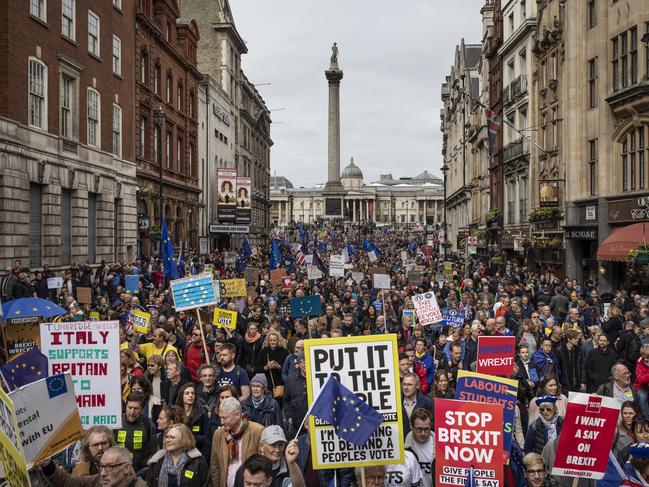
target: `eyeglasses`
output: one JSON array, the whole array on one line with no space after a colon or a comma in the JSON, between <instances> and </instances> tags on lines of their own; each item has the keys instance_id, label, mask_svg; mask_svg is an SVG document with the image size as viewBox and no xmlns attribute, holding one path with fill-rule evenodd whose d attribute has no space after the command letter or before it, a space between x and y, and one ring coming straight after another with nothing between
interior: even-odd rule
<instances>
[{"instance_id":1,"label":"eyeglasses","mask_svg":"<svg viewBox=\"0 0 649 487\"><path fill-rule=\"evenodd\" d=\"M101 473L102 469L105 469L107 473L111 472L116 468L123 465L127 464L129 462L120 462L122 463L112 464L100 464L98 468Z\"/></svg>"},{"instance_id":2,"label":"eyeglasses","mask_svg":"<svg viewBox=\"0 0 649 487\"><path fill-rule=\"evenodd\" d=\"M542 407L541 406L540 411L553 411L553 408L551 407L547 407L548 406L544 407Z\"/></svg>"},{"instance_id":3,"label":"eyeglasses","mask_svg":"<svg viewBox=\"0 0 649 487\"><path fill-rule=\"evenodd\" d=\"M424 433L429 432L431 431L431 427L415 427L414 430L415 431L419 433Z\"/></svg>"}]
</instances>

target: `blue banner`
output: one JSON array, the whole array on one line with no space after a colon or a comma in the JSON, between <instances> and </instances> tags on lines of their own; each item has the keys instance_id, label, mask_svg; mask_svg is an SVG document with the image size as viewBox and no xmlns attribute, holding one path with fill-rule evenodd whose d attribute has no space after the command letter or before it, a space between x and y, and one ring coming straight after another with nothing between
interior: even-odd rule
<instances>
[{"instance_id":1,"label":"blue banner","mask_svg":"<svg viewBox=\"0 0 649 487\"><path fill-rule=\"evenodd\" d=\"M132 294L137 292L138 291L138 287L139 275L126 275L125 278L125 282L126 292Z\"/></svg>"},{"instance_id":2,"label":"blue banner","mask_svg":"<svg viewBox=\"0 0 649 487\"><path fill-rule=\"evenodd\" d=\"M218 300L211 274L203 274L199 275L171 281L170 286L176 311L218 304Z\"/></svg>"},{"instance_id":3,"label":"blue banner","mask_svg":"<svg viewBox=\"0 0 649 487\"><path fill-rule=\"evenodd\" d=\"M465 317L465 311L461 309L447 308L441 308L443 326L449 325L454 328L461 327L464 325Z\"/></svg>"},{"instance_id":4,"label":"blue banner","mask_svg":"<svg viewBox=\"0 0 649 487\"><path fill-rule=\"evenodd\" d=\"M318 294L313 296L308 296L295 298L291 299L290 305L291 309L291 313L293 317L301 317L318 316L322 313L321 298Z\"/></svg>"}]
</instances>

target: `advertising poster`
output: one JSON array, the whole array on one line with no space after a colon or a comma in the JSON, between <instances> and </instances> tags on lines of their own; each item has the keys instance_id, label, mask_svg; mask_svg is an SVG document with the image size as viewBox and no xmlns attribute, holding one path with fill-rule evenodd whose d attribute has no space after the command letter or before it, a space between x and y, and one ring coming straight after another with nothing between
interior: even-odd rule
<instances>
[{"instance_id":1,"label":"advertising poster","mask_svg":"<svg viewBox=\"0 0 649 487\"><path fill-rule=\"evenodd\" d=\"M73 381L70 373L50 376L22 387L8 394L15 406L17 422L20 429L20 436L27 466L28 469L49 457L58 453L83 437L84 433L81 423L74 391Z\"/></svg>"},{"instance_id":2,"label":"advertising poster","mask_svg":"<svg viewBox=\"0 0 649 487\"><path fill-rule=\"evenodd\" d=\"M309 420L309 430L311 441L313 469L338 468L403 463L404 457L401 396L398 369L394 368L398 361L398 351L396 335L377 335L373 336L305 340L308 403L312 403L331 374L342 384L384 416L383 422L364 446L357 446L338 437L333 427L311 416Z\"/></svg>"},{"instance_id":3,"label":"advertising poster","mask_svg":"<svg viewBox=\"0 0 649 487\"><path fill-rule=\"evenodd\" d=\"M434 293L432 292L428 292L422 294L414 295L412 299L416 309L417 319L420 324L425 326L440 322L442 321L442 315Z\"/></svg>"},{"instance_id":4,"label":"advertising poster","mask_svg":"<svg viewBox=\"0 0 649 487\"><path fill-rule=\"evenodd\" d=\"M513 373L515 357L515 351L516 337L512 336L480 336L478 339L477 372L483 374L502 376L510 377ZM465 315L463 309L461 314Z\"/></svg>"},{"instance_id":5,"label":"advertising poster","mask_svg":"<svg viewBox=\"0 0 649 487\"><path fill-rule=\"evenodd\" d=\"M503 435L502 426L503 416L502 407L497 404L490 404L443 399L435 399L435 485L439 487L449 486L464 486L471 466L478 486L504 487L503 460Z\"/></svg>"},{"instance_id":6,"label":"advertising poster","mask_svg":"<svg viewBox=\"0 0 649 487\"><path fill-rule=\"evenodd\" d=\"M8 357L6 361L10 361L35 347L40 347L40 342L39 317L25 317L23 318L12 318L7 320L7 325L3 328L6 344L6 348Z\"/></svg>"},{"instance_id":7,"label":"advertising poster","mask_svg":"<svg viewBox=\"0 0 649 487\"><path fill-rule=\"evenodd\" d=\"M50 376L68 372L71 374L82 424L85 429L98 425L104 425L110 428L121 428L121 413L120 360L119 321L88 321L82 322L48 323L41 325L41 352L48 357Z\"/></svg>"},{"instance_id":8,"label":"advertising poster","mask_svg":"<svg viewBox=\"0 0 649 487\"><path fill-rule=\"evenodd\" d=\"M603 478L607 467L610 449L615 432L621 405L617 399L613 398L574 392L570 392L568 404L552 470L552 475L556 475L599 480Z\"/></svg>"},{"instance_id":9,"label":"advertising poster","mask_svg":"<svg viewBox=\"0 0 649 487\"><path fill-rule=\"evenodd\" d=\"M0 463L2 467L0 474L8 483L11 487L30 487L30 482L24 458L25 457L20 439L20 432L18 428L17 420L13 403L9 397L0 388Z\"/></svg>"},{"instance_id":10,"label":"advertising poster","mask_svg":"<svg viewBox=\"0 0 649 487\"><path fill-rule=\"evenodd\" d=\"M251 222L251 197L252 185L250 177L236 177L236 224L249 225Z\"/></svg>"},{"instance_id":11,"label":"advertising poster","mask_svg":"<svg viewBox=\"0 0 649 487\"><path fill-rule=\"evenodd\" d=\"M222 328L236 329L237 319L237 312L219 308L215 308L213 316L213 325L217 327Z\"/></svg>"},{"instance_id":12,"label":"advertising poster","mask_svg":"<svg viewBox=\"0 0 649 487\"><path fill-rule=\"evenodd\" d=\"M478 402L498 405L502 411L502 419L499 424L503 433L503 454L505 458L505 464L508 459L512 441L518 385L516 380L497 377L460 370L457 377L456 400Z\"/></svg>"},{"instance_id":13,"label":"advertising poster","mask_svg":"<svg viewBox=\"0 0 649 487\"><path fill-rule=\"evenodd\" d=\"M236 223L236 210L237 206L236 197L236 183L236 169L224 168L217 168L217 213L219 223Z\"/></svg>"}]
</instances>

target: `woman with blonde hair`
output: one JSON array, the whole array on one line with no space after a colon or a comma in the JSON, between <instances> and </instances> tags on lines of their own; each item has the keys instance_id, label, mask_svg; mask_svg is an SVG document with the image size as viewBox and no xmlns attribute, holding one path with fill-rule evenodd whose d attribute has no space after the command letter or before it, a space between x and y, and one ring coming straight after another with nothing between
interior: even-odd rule
<instances>
[{"instance_id":1,"label":"woman with blonde hair","mask_svg":"<svg viewBox=\"0 0 649 487\"><path fill-rule=\"evenodd\" d=\"M266 375L268 389L280 403L283 396L283 386L284 384L281 373L284 362L289 353L284 343L284 340L280 334L271 330L267 335L257 359L254 372Z\"/></svg>"},{"instance_id":2,"label":"woman with blonde hair","mask_svg":"<svg viewBox=\"0 0 649 487\"><path fill-rule=\"evenodd\" d=\"M608 312L608 319L601 324L602 330L608 338L611 345L614 344L621 332L622 334L624 323L624 317L620 308L615 303L611 303Z\"/></svg>"}]
</instances>

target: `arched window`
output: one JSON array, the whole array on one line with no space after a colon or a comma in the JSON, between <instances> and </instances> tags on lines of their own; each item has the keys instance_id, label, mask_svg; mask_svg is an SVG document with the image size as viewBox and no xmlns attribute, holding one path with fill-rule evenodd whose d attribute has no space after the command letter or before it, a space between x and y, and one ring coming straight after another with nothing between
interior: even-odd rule
<instances>
[{"instance_id":1,"label":"arched window","mask_svg":"<svg viewBox=\"0 0 649 487\"><path fill-rule=\"evenodd\" d=\"M622 191L633 191L646 189L647 185L646 163L647 153L647 137L649 137L649 124L643 124L643 125L632 127L625 133L619 141L621 145L622 185Z\"/></svg>"},{"instance_id":2,"label":"arched window","mask_svg":"<svg viewBox=\"0 0 649 487\"><path fill-rule=\"evenodd\" d=\"M30 56L28 65L29 67L28 88L29 92L29 106L28 119L29 125L37 127L46 130L47 128L47 67L43 62Z\"/></svg>"}]
</instances>

